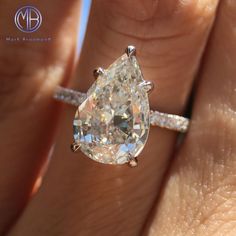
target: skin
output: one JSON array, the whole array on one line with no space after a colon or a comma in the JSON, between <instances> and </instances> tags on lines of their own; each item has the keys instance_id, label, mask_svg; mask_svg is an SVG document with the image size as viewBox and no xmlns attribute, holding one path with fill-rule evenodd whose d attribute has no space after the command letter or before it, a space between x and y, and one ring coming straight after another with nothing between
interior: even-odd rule
<instances>
[{"instance_id":1,"label":"skin","mask_svg":"<svg viewBox=\"0 0 236 236\"><path fill-rule=\"evenodd\" d=\"M64 235L129 236L184 235L215 236L236 235L236 177L235 173L236 165L236 71L235 67L236 57L235 31L236 21L236 2L232 0L148 0L144 1L122 0L95 0L92 5L84 46L78 59L76 55L76 41L80 4L77 0L65 1L61 0L39 1L34 0L30 2L44 14L43 24L33 37L52 37L51 43L11 43L0 40L0 176L0 235L19 236L59 236ZM92 71L97 66L106 67L122 54L125 47L131 44L136 46L138 59L142 68L145 79L154 82L156 88L150 96L151 107L164 112L182 114L187 106L190 95L193 91L192 117L190 128L181 145L176 151L175 145L177 136L175 132L152 127L147 145L139 158L139 167L131 169L127 166L116 166L102 165L92 161L81 153L73 154L69 148L72 138L71 126L75 111L74 107L64 106L52 99L54 89L59 83L85 92L93 82ZM1 36L26 36L17 30L12 20L17 8L29 2L21 0L12 2L1 0L0 19ZM35 192L35 184L46 161L53 144L55 144L49 165L39 190Z\"/></svg>"}]
</instances>

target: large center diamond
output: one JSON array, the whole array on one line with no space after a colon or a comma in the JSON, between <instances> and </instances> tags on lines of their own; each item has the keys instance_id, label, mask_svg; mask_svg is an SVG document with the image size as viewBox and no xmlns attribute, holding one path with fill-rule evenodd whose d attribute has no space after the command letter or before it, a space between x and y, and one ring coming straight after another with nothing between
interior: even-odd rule
<instances>
[{"instance_id":1,"label":"large center diamond","mask_svg":"<svg viewBox=\"0 0 236 236\"><path fill-rule=\"evenodd\" d=\"M129 57L125 54L114 62L108 69L104 71L104 74L99 76L95 82L88 91L87 98L79 107L76 113L73 126L74 130L74 136L75 142L79 144L82 152L92 159L99 162L109 164L122 164L128 162L133 158L138 156L144 147L148 136L150 123L149 122L149 105L147 92L141 85L144 80L139 66L135 56Z\"/></svg>"}]
</instances>

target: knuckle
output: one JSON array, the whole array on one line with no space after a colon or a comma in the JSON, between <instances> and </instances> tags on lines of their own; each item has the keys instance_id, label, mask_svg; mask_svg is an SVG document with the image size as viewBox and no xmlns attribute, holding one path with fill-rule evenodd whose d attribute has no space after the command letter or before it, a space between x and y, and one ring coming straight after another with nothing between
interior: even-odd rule
<instances>
[{"instance_id":1,"label":"knuckle","mask_svg":"<svg viewBox=\"0 0 236 236\"><path fill-rule=\"evenodd\" d=\"M0 60L0 108L2 112L1 111L2 115L4 111L8 108L11 103L11 105L13 104L19 90L21 86L21 77L23 76L24 72L24 68L16 62L15 57L9 54L4 53L1 57Z\"/></svg>"},{"instance_id":2,"label":"knuckle","mask_svg":"<svg viewBox=\"0 0 236 236\"><path fill-rule=\"evenodd\" d=\"M144 1L138 0L135 4L131 1L118 0L114 1L103 0L101 5L99 1L99 12L102 12L101 17L101 24L114 31L117 33L125 35L138 41L151 41L157 39L166 39L179 37L194 33L195 32L201 32L203 29L208 28L213 19L217 5L217 0L198 1L192 0L183 1L181 0L176 1L168 0L157 1L151 0Z\"/></svg>"},{"instance_id":3,"label":"knuckle","mask_svg":"<svg viewBox=\"0 0 236 236\"><path fill-rule=\"evenodd\" d=\"M19 54L21 54L18 50L14 50L14 48L10 48L10 50L3 50L3 52L1 56L0 57L0 107L1 111L5 111L9 107L13 107L10 109L12 109L16 108L16 104L22 103L21 102L24 97L24 95L22 92L20 97L20 92L23 84L27 84L27 79L30 84L30 82L27 78L30 73L30 68L31 68L29 64L23 62L23 53L21 60Z\"/></svg>"},{"instance_id":4,"label":"knuckle","mask_svg":"<svg viewBox=\"0 0 236 236\"><path fill-rule=\"evenodd\" d=\"M0 58L0 120L4 119L8 115L24 109L25 111L29 109L32 110L34 106L44 99L47 92L53 88L53 86L59 82L63 75L65 65L64 60L59 58L58 61L51 61L54 63L48 63L51 62L50 54L47 47L35 45L30 46L26 45L18 46L20 45L11 45L4 49L4 45L0 45L2 50L1 51Z\"/></svg>"},{"instance_id":5,"label":"knuckle","mask_svg":"<svg viewBox=\"0 0 236 236\"><path fill-rule=\"evenodd\" d=\"M40 68L40 66L42 55L36 50L23 47L19 47L15 45L11 45L6 48L0 47L2 48L0 58L0 116L1 120L5 119L9 114L14 113L20 110L29 108L33 98L35 97L40 88L41 84L41 80L37 74L37 68Z\"/></svg>"}]
</instances>

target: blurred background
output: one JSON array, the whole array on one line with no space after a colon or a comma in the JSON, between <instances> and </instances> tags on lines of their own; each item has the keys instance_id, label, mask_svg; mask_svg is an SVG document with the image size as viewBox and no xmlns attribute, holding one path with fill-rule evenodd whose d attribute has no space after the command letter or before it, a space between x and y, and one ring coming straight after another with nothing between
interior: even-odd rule
<instances>
[{"instance_id":1,"label":"blurred background","mask_svg":"<svg viewBox=\"0 0 236 236\"><path fill-rule=\"evenodd\" d=\"M81 47L83 43L83 40L85 35L87 23L90 9L91 4L91 0L82 0L82 4L81 11L82 9L80 22L80 28L78 40L78 49L80 52Z\"/></svg>"}]
</instances>

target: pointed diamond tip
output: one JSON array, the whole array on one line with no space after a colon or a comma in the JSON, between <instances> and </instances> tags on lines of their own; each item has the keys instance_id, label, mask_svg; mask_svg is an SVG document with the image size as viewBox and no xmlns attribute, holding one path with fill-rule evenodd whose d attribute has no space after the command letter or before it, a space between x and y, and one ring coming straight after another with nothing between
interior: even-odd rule
<instances>
[{"instance_id":1,"label":"pointed diamond tip","mask_svg":"<svg viewBox=\"0 0 236 236\"><path fill-rule=\"evenodd\" d=\"M146 92L151 93L153 91L154 87L154 83L151 81L145 81L140 84L140 85Z\"/></svg>"},{"instance_id":2,"label":"pointed diamond tip","mask_svg":"<svg viewBox=\"0 0 236 236\"><path fill-rule=\"evenodd\" d=\"M71 144L71 150L74 152L78 151L80 147L81 146L77 143L75 142Z\"/></svg>"},{"instance_id":3,"label":"pointed diamond tip","mask_svg":"<svg viewBox=\"0 0 236 236\"><path fill-rule=\"evenodd\" d=\"M138 165L138 163L137 158L134 158L130 160L128 164L129 166L133 168L133 167L137 167Z\"/></svg>"},{"instance_id":4,"label":"pointed diamond tip","mask_svg":"<svg viewBox=\"0 0 236 236\"><path fill-rule=\"evenodd\" d=\"M128 57L135 56L136 54L136 48L133 46L131 45L127 47L125 51Z\"/></svg>"},{"instance_id":5,"label":"pointed diamond tip","mask_svg":"<svg viewBox=\"0 0 236 236\"><path fill-rule=\"evenodd\" d=\"M101 75L104 74L104 69L100 67L99 67L95 69L94 68L93 74L96 80L96 78L99 78L97 77Z\"/></svg>"}]
</instances>

